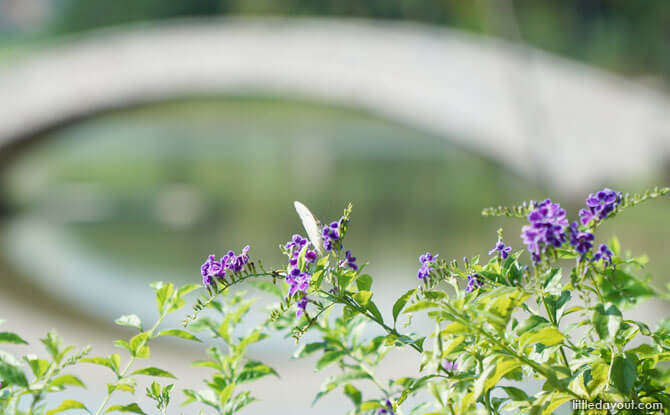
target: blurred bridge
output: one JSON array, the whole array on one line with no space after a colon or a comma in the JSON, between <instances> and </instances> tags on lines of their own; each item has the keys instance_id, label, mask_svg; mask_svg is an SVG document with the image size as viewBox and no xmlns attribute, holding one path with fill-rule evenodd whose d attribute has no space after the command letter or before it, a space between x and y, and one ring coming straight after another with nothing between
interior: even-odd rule
<instances>
[{"instance_id":1,"label":"blurred bridge","mask_svg":"<svg viewBox=\"0 0 670 415\"><path fill-rule=\"evenodd\" d=\"M143 25L58 41L17 62L5 64L0 71L0 168L21 149L43 137L45 132L106 111L183 96L222 94L265 94L320 101L358 108L452 139L527 176L534 177L566 192L601 182L644 175L666 162L670 154L670 99L650 88L552 55L497 40L446 29L407 24L309 19L227 19L170 22L152 26Z\"/></svg>"}]
</instances>

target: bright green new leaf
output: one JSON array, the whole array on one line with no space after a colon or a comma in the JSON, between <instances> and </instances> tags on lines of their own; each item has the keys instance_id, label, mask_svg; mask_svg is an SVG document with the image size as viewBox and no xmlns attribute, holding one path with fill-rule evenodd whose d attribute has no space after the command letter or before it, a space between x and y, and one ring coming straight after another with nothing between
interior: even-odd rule
<instances>
[{"instance_id":1,"label":"bright green new leaf","mask_svg":"<svg viewBox=\"0 0 670 415\"><path fill-rule=\"evenodd\" d=\"M84 410L89 413L91 413L84 404L78 401L74 400L63 400L58 407L53 409L46 412L47 415L53 415L62 412L74 409L79 409Z\"/></svg>"}]
</instances>

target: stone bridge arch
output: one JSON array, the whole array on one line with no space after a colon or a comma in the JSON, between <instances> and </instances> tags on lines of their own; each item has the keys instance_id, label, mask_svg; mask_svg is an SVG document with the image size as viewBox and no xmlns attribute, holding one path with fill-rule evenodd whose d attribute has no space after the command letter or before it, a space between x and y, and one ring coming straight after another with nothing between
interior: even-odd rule
<instances>
[{"instance_id":1,"label":"stone bridge arch","mask_svg":"<svg viewBox=\"0 0 670 415\"><path fill-rule=\"evenodd\" d=\"M187 95L254 92L303 98L357 107L455 140L526 175L542 178L559 190L570 191L599 182L644 174L665 162L670 152L670 99L650 88L546 53L492 39L441 28L409 24L317 19L229 19L191 20L127 27L101 32L81 38L62 39L24 59L0 68L0 168L27 144L39 141L45 131L106 111Z\"/></svg>"}]
</instances>

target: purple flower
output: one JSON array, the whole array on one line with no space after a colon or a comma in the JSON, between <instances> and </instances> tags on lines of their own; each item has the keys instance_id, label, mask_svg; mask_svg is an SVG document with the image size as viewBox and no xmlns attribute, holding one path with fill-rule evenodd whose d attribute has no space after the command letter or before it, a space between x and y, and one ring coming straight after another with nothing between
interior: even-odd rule
<instances>
[{"instance_id":1,"label":"purple flower","mask_svg":"<svg viewBox=\"0 0 670 415\"><path fill-rule=\"evenodd\" d=\"M422 264L417 273L417 279L423 280L428 277L433 270L432 264L434 265L438 255L434 255L429 252L424 253L419 258L420 263Z\"/></svg>"},{"instance_id":2,"label":"purple flower","mask_svg":"<svg viewBox=\"0 0 670 415\"><path fill-rule=\"evenodd\" d=\"M298 301L297 306L296 317L301 317L302 315L306 310L306 309L308 302L308 296L304 296Z\"/></svg>"},{"instance_id":3,"label":"purple flower","mask_svg":"<svg viewBox=\"0 0 670 415\"><path fill-rule=\"evenodd\" d=\"M228 270L235 272L241 272L244 266L248 263L249 259L248 253L251 248L247 245L242 250L241 254L238 256L231 250L217 262L214 255L209 255L207 260L201 266L201 273L204 285L211 285L213 281L212 277L216 277L222 281Z\"/></svg>"},{"instance_id":4,"label":"purple flower","mask_svg":"<svg viewBox=\"0 0 670 415\"><path fill-rule=\"evenodd\" d=\"M593 257L593 261L598 262L596 261L601 261L606 265L610 265L612 264L612 260L613 252L608 248L606 244L601 244L596 252Z\"/></svg>"},{"instance_id":5,"label":"purple flower","mask_svg":"<svg viewBox=\"0 0 670 415\"><path fill-rule=\"evenodd\" d=\"M458 364L456 361L444 360L442 363L442 367L445 371L452 372L456 372L458 369Z\"/></svg>"},{"instance_id":6,"label":"purple flower","mask_svg":"<svg viewBox=\"0 0 670 415\"><path fill-rule=\"evenodd\" d=\"M381 414L394 415L395 413L393 410L393 405L389 399L385 399L382 404L383 407L379 409L378 414L383 415Z\"/></svg>"},{"instance_id":7,"label":"purple flower","mask_svg":"<svg viewBox=\"0 0 670 415\"><path fill-rule=\"evenodd\" d=\"M331 222L329 225L323 227L322 232L323 243L325 250L330 251L336 247L336 243L340 240L340 236L339 227L343 220L343 217L338 221Z\"/></svg>"},{"instance_id":8,"label":"purple flower","mask_svg":"<svg viewBox=\"0 0 670 415\"><path fill-rule=\"evenodd\" d=\"M579 231L577 222L573 222L570 227L570 243L575 249L578 252L583 256L593 247L594 235L589 232L581 232Z\"/></svg>"},{"instance_id":9,"label":"purple flower","mask_svg":"<svg viewBox=\"0 0 670 415\"><path fill-rule=\"evenodd\" d=\"M358 270L358 266L356 263L356 257L352 256L351 251L347 250L345 253L345 260L344 260L340 262L340 266L349 266L352 270L356 271Z\"/></svg>"},{"instance_id":10,"label":"purple flower","mask_svg":"<svg viewBox=\"0 0 670 415\"><path fill-rule=\"evenodd\" d=\"M502 241L498 241L495 247L489 251L489 255L493 255L496 252L498 252L502 259L506 259L511 251L512 248L505 245Z\"/></svg>"},{"instance_id":11,"label":"purple flower","mask_svg":"<svg viewBox=\"0 0 670 415\"><path fill-rule=\"evenodd\" d=\"M301 292L306 293L309 287L309 284L311 280L311 274L306 272L302 272L297 268L293 268L286 276L285 280L289 285L289 296L293 296L297 292Z\"/></svg>"},{"instance_id":12,"label":"purple flower","mask_svg":"<svg viewBox=\"0 0 670 415\"><path fill-rule=\"evenodd\" d=\"M558 203L553 203L549 198L535 206L528 216L530 224L523 227L521 235L523 242L528 248L535 263L540 262L542 254L546 251L547 247L552 246L558 248L565 242L566 238L565 228L568 224L565 210L561 208Z\"/></svg>"},{"instance_id":13,"label":"purple flower","mask_svg":"<svg viewBox=\"0 0 670 415\"><path fill-rule=\"evenodd\" d=\"M591 193L586 199L587 208L579 210L580 221L584 226L594 219L605 219L618 205L622 199L622 193L606 188L595 193Z\"/></svg>"},{"instance_id":14,"label":"purple flower","mask_svg":"<svg viewBox=\"0 0 670 415\"><path fill-rule=\"evenodd\" d=\"M297 247L298 251L308 243L307 239L301 236L302 235L295 234L294 236L293 234L291 241L287 242L285 246L283 247L287 250L290 250L295 247Z\"/></svg>"},{"instance_id":15,"label":"purple flower","mask_svg":"<svg viewBox=\"0 0 670 415\"><path fill-rule=\"evenodd\" d=\"M307 250L305 254L305 260L310 264L315 262L317 257L317 255L315 251L313 250Z\"/></svg>"},{"instance_id":16,"label":"purple flower","mask_svg":"<svg viewBox=\"0 0 670 415\"><path fill-rule=\"evenodd\" d=\"M470 292L483 286L484 282L480 275L478 274L471 274L467 276L468 280L468 282L466 286L466 292Z\"/></svg>"}]
</instances>

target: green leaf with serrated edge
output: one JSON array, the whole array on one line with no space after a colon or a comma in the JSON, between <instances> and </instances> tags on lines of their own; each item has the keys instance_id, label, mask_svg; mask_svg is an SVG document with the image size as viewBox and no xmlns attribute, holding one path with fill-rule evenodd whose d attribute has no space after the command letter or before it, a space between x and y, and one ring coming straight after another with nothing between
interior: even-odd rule
<instances>
[{"instance_id":1,"label":"green leaf with serrated edge","mask_svg":"<svg viewBox=\"0 0 670 415\"><path fill-rule=\"evenodd\" d=\"M74 386L77 387L86 388L85 384L76 376L69 374L65 374L67 375L62 375L53 379L49 384L54 387Z\"/></svg>"},{"instance_id":2,"label":"green leaf with serrated edge","mask_svg":"<svg viewBox=\"0 0 670 415\"><path fill-rule=\"evenodd\" d=\"M115 412L134 413L142 415L146 415L139 406L139 405L135 403L130 403L132 404L124 405L114 405L109 407L104 413Z\"/></svg>"},{"instance_id":3,"label":"green leaf with serrated edge","mask_svg":"<svg viewBox=\"0 0 670 415\"><path fill-rule=\"evenodd\" d=\"M0 332L0 343L22 344L28 344L28 342L23 339L18 335L14 333L6 332Z\"/></svg>"},{"instance_id":4,"label":"green leaf with serrated edge","mask_svg":"<svg viewBox=\"0 0 670 415\"><path fill-rule=\"evenodd\" d=\"M330 351L323 354L320 359L316 363L316 370L320 370L333 363L342 359L347 353L344 351Z\"/></svg>"},{"instance_id":5,"label":"green leaf with serrated edge","mask_svg":"<svg viewBox=\"0 0 670 415\"><path fill-rule=\"evenodd\" d=\"M63 400L58 407L53 409L46 412L47 415L51 415L70 410L75 409L79 409L84 410L89 413L91 413L84 404L78 401L74 400Z\"/></svg>"},{"instance_id":6,"label":"green leaf with serrated edge","mask_svg":"<svg viewBox=\"0 0 670 415\"><path fill-rule=\"evenodd\" d=\"M115 322L117 325L133 327L139 329L137 330L142 331L142 324L140 318L134 314L124 315L115 320Z\"/></svg>"},{"instance_id":7,"label":"green leaf with serrated edge","mask_svg":"<svg viewBox=\"0 0 670 415\"><path fill-rule=\"evenodd\" d=\"M408 291L399 298L396 301L393 306L392 313L393 315L394 325L400 313L403 309L409 300L414 294L416 292L416 288Z\"/></svg>"},{"instance_id":8,"label":"green leaf with serrated edge","mask_svg":"<svg viewBox=\"0 0 670 415\"><path fill-rule=\"evenodd\" d=\"M362 274L364 275L361 275L356 279L356 283L358 290L363 291L370 291L372 284L373 280L371 276L368 274Z\"/></svg>"},{"instance_id":9,"label":"green leaf with serrated edge","mask_svg":"<svg viewBox=\"0 0 670 415\"><path fill-rule=\"evenodd\" d=\"M158 333L155 337L168 336L172 336L188 340L197 342L201 342L201 340L192 334L186 331L179 329L167 329L169 330L164 330Z\"/></svg>"}]
</instances>

